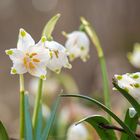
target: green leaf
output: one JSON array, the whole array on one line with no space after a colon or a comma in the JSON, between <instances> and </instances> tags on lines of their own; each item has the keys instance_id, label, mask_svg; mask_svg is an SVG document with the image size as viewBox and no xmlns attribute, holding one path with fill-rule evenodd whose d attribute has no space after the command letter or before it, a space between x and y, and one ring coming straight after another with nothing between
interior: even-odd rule
<instances>
[{"instance_id":1,"label":"green leaf","mask_svg":"<svg viewBox=\"0 0 140 140\"><path fill-rule=\"evenodd\" d=\"M61 15L59 14L57 14L51 18L47 23L44 28L43 31L42 35L46 36L48 40L48 38L50 38L56 24Z\"/></svg>"},{"instance_id":2,"label":"green leaf","mask_svg":"<svg viewBox=\"0 0 140 140\"><path fill-rule=\"evenodd\" d=\"M119 123L117 124L121 124L120 125L126 132L131 138L131 140L137 140L136 136L135 135L127 125L120 119L109 109L104 105L96 100L91 98L87 96L82 95L70 94L63 94L59 96L64 97L75 97L80 98L85 100L90 101L100 107L113 118Z\"/></svg>"},{"instance_id":3,"label":"green leaf","mask_svg":"<svg viewBox=\"0 0 140 140\"><path fill-rule=\"evenodd\" d=\"M110 124L108 120L107 120L103 117L99 115L96 115L92 116L85 118L78 122L78 124L84 121L89 123L89 124L93 126L99 135L101 140L117 140L116 136L114 131L110 129L105 129L100 126L103 125L109 125Z\"/></svg>"},{"instance_id":4,"label":"green leaf","mask_svg":"<svg viewBox=\"0 0 140 140\"><path fill-rule=\"evenodd\" d=\"M30 114L30 110L28 97L28 93L26 92L24 96L24 102L25 116L25 136L26 140L33 140L32 126L32 123Z\"/></svg>"},{"instance_id":5,"label":"green leaf","mask_svg":"<svg viewBox=\"0 0 140 140\"><path fill-rule=\"evenodd\" d=\"M56 114L58 108L60 103L60 97L57 97L57 98L52 108L52 111L48 121L47 122L45 128L44 128L41 140L48 140L49 134L53 124Z\"/></svg>"},{"instance_id":6,"label":"green leaf","mask_svg":"<svg viewBox=\"0 0 140 140\"><path fill-rule=\"evenodd\" d=\"M116 89L126 98L135 109L140 117L140 104L134 99L135 98L131 96L128 92L123 89L119 87L115 81L116 80L113 80L113 84Z\"/></svg>"},{"instance_id":7,"label":"green leaf","mask_svg":"<svg viewBox=\"0 0 140 140\"><path fill-rule=\"evenodd\" d=\"M0 140L9 140L9 138L5 128L4 127L1 121L0 122Z\"/></svg>"},{"instance_id":8,"label":"green leaf","mask_svg":"<svg viewBox=\"0 0 140 140\"><path fill-rule=\"evenodd\" d=\"M133 116L135 117L131 117L130 114L130 109L132 108L129 108L126 113L126 114L125 118L124 123L130 127L131 127L131 129L134 133L136 130L138 121L138 117L137 113ZM121 140L131 140L131 139L126 133L122 133L121 138Z\"/></svg>"},{"instance_id":9,"label":"green leaf","mask_svg":"<svg viewBox=\"0 0 140 140\"><path fill-rule=\"evenodd\" d=\"M40 104L40 106L37 118L37 126L35 130L34 131L35 140L39 140L41 138L42 132L43 116L42 115L42 107Z\"/></svg>"}]
</instances>

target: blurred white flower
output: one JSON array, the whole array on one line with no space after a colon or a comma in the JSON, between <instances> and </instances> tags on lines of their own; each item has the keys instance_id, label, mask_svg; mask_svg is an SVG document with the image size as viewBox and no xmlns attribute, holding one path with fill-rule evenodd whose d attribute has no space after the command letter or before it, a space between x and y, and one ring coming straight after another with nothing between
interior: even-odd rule
<instances>
[{"instance_id":1,"label":"blurred white flower","mask_svg":"<svg viewBox=\"0 0 140 140\"><path fill-rule=\"evenodd\" d=\"M46 48L50 50L50 59L51 60L47 61L47 67L51 70L57 73L60 73L62 67L68 68L70 69L72 67L68 60L68 59L65 47L58 43L59 42L51 41L46 41L46 45L45 43Z\"/></svg>"},{"instance_id":2,"label":"blurred white flower","mask_svg":"<svg viewBox=\"0 0 140 140\"><path fill-rule=\"evenodd\" d=\"M70 60L72 61L73 60L76 58L80 57L83 61L86 61L89 57L89 49L90 43L89 39L85 33L81 31L75 31L67 35L67 39L68 38L65 45L68 51Z\"/></svg>"},{"instance_id":3,"label":"blurred white flower","mask_svg":"<svg viewBox=\"0 0 140 140\"><path fill-rule=\"evenodd\" d=\"M140 97L140 72L136 72L136 73L129 74L131 73L129 73L121 75L116 75L114 76L115 80L119 87L125 90L133 96L139 99Z\"/></svg>"},{"instance_id":4,"label":"blurred white flower","mask_svg":"<svg viewBox=\"0 0 140 140\"><path fill-rule=\"evenodd\" d=\"M44 97L45 95L47 98L50 97L48 98L56 96L59 91L59 84L57 80L58 79L53 78L49 77L51 78L47 78L45 82L44 80L43 87L42 91ZM29 84L29 86L31 93L33 93L35 96L37 94L38 84L38 79L37 78L33 78L33 80L32 78Z\"/></svg>"},{"instance_id":5,"label":"blurred white flower","mask_svg":"<svg viewBox=\"0 0 140 140\"><path fill-rule=\"evenodd\" d=\"M61 110L59 116L59 121L60 125L67 124L70 122L70 117L71 113L69 108L66 106L64 106Z\"/></svg>"},{"instance_id":6,"label":"blurred white flower","mask_svg":"<svg viewBox=\"0 0 140 140\"><path fill-rule=\"evenodd\" d=\"M50 114L50 110L48 106L46 104L42 104L42 114L44 118L44 119L49 118Z\"/></svg>"},{"instance_id":7,"label":"blurred white flower","mask_svg":"<svg viewBox=\"0 0 140 140\"><path fill-rule=\"evenodd\" d=\"M33 39L24 29L20 29L19 33L19 37L17 45L17 48L12 49L8 50L6 50L6 54L9 55L9 56L13 63L13 66L11 70L11 74L23 74L27 72L29 72L31 75L39 77L43 79L46 79L46 72L47 74L46 67L46 63L49 59L49 50L42 47L41 48L42 44L39 43L36 45L35 46L35 41ZM40 46L38 45L40 44Z\"/></svg>"},{"instance_id":8,"label":"blurred white flower","mask_svg":"<svg viewBox=\"0 0 140 140\"><path fill-rule=\"evenodd\" d=\"M67 135L67 140L87 140L89 136L89 134L86 127L85 128L84 124L79 124L77 125L71 125L68 130Z\"/></svg>"},{"instance_id":9,"label":"blurred white flower","mask_svg":"<svg viewBox=\"0 0 140 140\"><path fill-rule=\"evenodd\" d=\"M129 109L129 114L130 118L136 117L134 116L137 114L136 110L132 107L130 108Z\"/></svg>"},{"instance_id":10,"label":"blurred white flower","mask_svg":"<svg viewBox=\"0 0 140 140\"><path fill-rule=\"evenodd\" d=\"M134 67L139 68L140 68L140 43L135 43L134 46L132 54L130 51L127 56L130 62Z\"/></svg>"}]
</instances>

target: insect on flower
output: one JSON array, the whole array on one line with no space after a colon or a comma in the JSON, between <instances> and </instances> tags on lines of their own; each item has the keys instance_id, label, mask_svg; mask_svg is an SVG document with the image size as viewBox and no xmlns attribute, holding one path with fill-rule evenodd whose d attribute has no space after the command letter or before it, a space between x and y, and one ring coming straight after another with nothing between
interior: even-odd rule
<instances>
[{"instance_id":1,"label":"insect on flower","mask_svg":"<svg viewBox=\"0 0 140 140\"><path fill-rule=\"evenodd\" d=\"M67 40L65 45L68 51L70 60L72 61L73 60L76 58L80 57L84 62L89 58L89 49L90 43L89 39L85 33L81 31L75 31L67 35Z\"/></svg>"},{"instance_id":2,"label":"insect on flower","mask_svg":"<svg viewBox=\"0 0 140 140\"><path fill-rule=\"evenodd\" d=\"M13 63L13 66L11 70L11 74L23 74L27 72L34 76L39 77L44 80L46 79L46 72L47 74L46 67L46 62L50 59L49 50L42 47L43 42L42 39L38 42L40 43L35 44L35 42L29 33L27 33L24 29L20 29L19 33L19 37L17 45L17 48L12 49L8 50L6 50L6 54L9 55L9 56Z\"/></svg>"}]
</instances>

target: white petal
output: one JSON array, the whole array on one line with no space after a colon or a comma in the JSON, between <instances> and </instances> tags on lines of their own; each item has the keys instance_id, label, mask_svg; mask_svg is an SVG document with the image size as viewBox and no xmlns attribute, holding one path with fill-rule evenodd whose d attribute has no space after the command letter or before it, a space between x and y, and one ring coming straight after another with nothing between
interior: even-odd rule
<instances>
[{"instance_id":1,"label":"white petal","mask_svg":"<svg viewBox=\"0 0 140 140\"><path fill-rule=\"evenodd\" d=\"M52 58L48 61L47 66L50 70L57 72L57 73L60 72L61 68L63 67L70 68L70 65L67 64L69 64L67 56L67 54L66 50L64 46L54 41L47 41L46 44L47 48L50 49L51 57ZM57 54L55 52L56 50Z\"/></svg>"},{"instance_id":2,"label":"white petal","mask_svg":"<svg viewBox=\"0 0 140 140\"><path fill-rule=\"evenodd\" d=\"M46 43L47 39L46 36L42 36L42 37L39 42L34 46L36 47L46 47Z\"/></svg>"},{"instance_id":3,"label":"white petal","mask_svg":"<svg viewBox=\"0 0 140 140\"><path fill-rule=\"evenodd\" d=\"M90 42L87 36L84 32L79 31L75 31L71 33L68 35L68 38L65 44L66 47L70 55L69 55L71 60L76 58L79 57L83 59L86 58L87 55L88 57L89 49Z\"/></svg>"},{"instance_id":4,"label":"white petal","mask_svg":"<svg viewBox=\"0 0 140 140\"><path fill-rule=\"evenodd\" d=\"M20 29L19 33L19 37L18 41L17 46L18 49L24 51L28 50L29 47L35 45L35 42L29 33L27 33L24 29Z\"/></svg>"},{"instance_id":5,"label":"white petal","mask_svg":"<svg viewBox=\"0 0 140 140\"><path fill-rule=\"evenodd\" d=\"M32 75L40 78L44 80L46 79L46 73L47 75L46 67L43 67L42 65L42 67L39 65L37 66L33 69L28 69L28 72Z\"/></svg>"},{"instance_id":6,"label":"white petal","mask_svg":"<svg viewBox=\"0 0 140 140\"><path fill-rule=\"evenodd\" d=\"M14 63L10 73L11 72L12 74L23 74L27 72L27 70L23 64L23 63ZM15 70L13 71L13 70ZM15 71L15 72L14 72Z\"/></svg>"},{"instance_id":7,"label":"white petal","mask_svg":"<svg viewBox=\"0 0 140 140\"><path fill-rule=\"evenodd\" d=\"M69 127L67 135L67 140L87 140L88 138L88 132L86 128L83 124L79 124L77 125L73 125Z\"/></svg>"},{"instance_id":8,"label":"white petal","mask_svg":"<svg viewBox=\"0 0 140 140\"><path fill-rule=\"evenodd\" d=\"M50 49L50 50L57 51L57 50L62 52L66 52L66 50L64 46L59 43L55 41L46 41L46 47Z\"/></svg>"},{"instance_id":9,"label":"white petal","mask_svg":"<svg viewBox=\"0 0 140 140\"><path fill-rule=\"evenodd\" d=\"M6 50L7 55L9 51L10 52L9 55L10 59L14 62L12 63L17 63L21 62L22 63L24 57L24 53L21 51L17 49L9 49L11 50Z\"/></svg>"},{"instance_id":10,"label":"white petal","mask_svg":"<svg viewBox=\"0 0 140 140\"><path fill-rule=\"evenodd\" d=\"M37 53L37 56L36 54L35 58L40 60L40 63L44 64L45 66L47 62L50 58L50 54L48 53L51 52L47 49L42 47L36 47L32 46L34 47L30 47L29 53Z\"/></svg>"},{"instance_id":11,"label":"white petal","mask_svg":"<svg viewBox=\"0 0 140 140\"><path fill-rule=\"evenodd\" d=\"M118 75L115 75L115 78L119 87L126 90L126 91L136 98L139 98L140 100L140 80L139 76L140 78L140 73L134 73L130 74Z\"/></svg>"}]
</instances>

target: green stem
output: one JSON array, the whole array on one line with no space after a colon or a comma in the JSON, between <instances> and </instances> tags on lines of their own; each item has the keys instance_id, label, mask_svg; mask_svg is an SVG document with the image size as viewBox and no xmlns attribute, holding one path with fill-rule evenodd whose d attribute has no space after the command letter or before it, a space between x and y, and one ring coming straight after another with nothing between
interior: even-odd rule
<instances>
[{"instance_id":1,"label":"green stem","mask_svg":"<svg viewBox=\"0 0 140 140\"><path fill-rule=\"evenodd\" d=\"M34 130L36 130L37 124L37 120L39 112L39 109L41 104L42 90L43 84L43 80L41 79L39 79L38 88L38 92L36 97L34 110L33 115L33 126Z\"/></svg>"},{"instance_id":2,"label":"green stem","mask_svg":"<svg viewBox=\"0 0 140 140\"><path fill-rule=\"evenodd\" d=\"M106 106L110 109L111 107L111 103L110 99L109 90L108 78L106 65L103 51L98 37L96 33L89 23L89 22L85 20L86 19L82 17L81 19L82 25L84 28L84 29L89 36L92 42L95 46L98 54L98 56L100 63L102 75L103 82L104 94L104 102ZM111 122L111 117L109 116L108 117L108 118Z\"/></svg>"},{"instance_id":3,"label":"green stem","mask_svg":"<svg viewBox=\"0 0 140 140\"><path fill-rule=\"evenodd\" d=\"M25 132L24 127L24 120L25 122L24 118L25 114L24 116L25 113L24 106L24 92L25 94L24 87L24 79L23 75L20 75L20 140L24 140L24 130Z\"/></svg>"}]
</instances>

